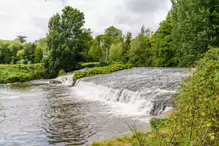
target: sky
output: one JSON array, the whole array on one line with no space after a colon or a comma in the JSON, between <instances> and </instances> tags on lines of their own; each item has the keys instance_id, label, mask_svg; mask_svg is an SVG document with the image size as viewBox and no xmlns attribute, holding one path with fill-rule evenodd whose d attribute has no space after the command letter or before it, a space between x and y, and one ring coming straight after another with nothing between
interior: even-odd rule
<instances>
[{"instance_id":1,"label":"sky","mask_svg":"<svg viewBox=\"0 0 219 146\"><path fill-rule=\"evenodd\" d=\"M105 29L110 26L114 26L122 30L124 33L128 32L132 32L133 36L136 36L140 31L141 26L145 25L146 28L150 28L152 31L156 31L159 26L159 23L165 19L169 10L171 9L171 4L170 0L0 0L0 39L11 40L15 39L17 35L23 35L27 36L27 41L34 41L40 38L45 37L48 31L48 24L49 20L53 15L57 13L61 13L61 11L65 6L69 5L82 11L85 15L85 28L91 28L94 36L104 33Z\"/></svg>"}]
</instances>

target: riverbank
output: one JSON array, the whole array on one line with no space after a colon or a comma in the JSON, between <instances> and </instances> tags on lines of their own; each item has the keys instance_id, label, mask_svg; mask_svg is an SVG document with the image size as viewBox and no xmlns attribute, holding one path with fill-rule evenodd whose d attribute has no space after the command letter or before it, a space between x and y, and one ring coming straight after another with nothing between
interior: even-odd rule
<instances>
[{"instance_id":1,"label":"riverbank","mask_svg":"<svg viewBox=\"0 0 219 146\"><path fill-rule=\"evenodd\" d=\"M0 65L0 84L12 83L17 82L24 82L32 80L37 79L43 78L44 70L42 64L34 64L26 65L22 64L18 64L14 65Z\"/></svg>"},{"instance_id":2,"label":"riverbank","mask_svg":"<svg viewBox=\"0 0 219 146\"><path fill-rule=\"evenodd\" d=\"M156 131L156 127L159 127L159 130L165 132L163 131L167 131L163 128L165 124L160 124L165 120L166 122L166 118L167 118L171 115L172 111L170 111L154 117L150 122L151 123L145 123L144 126L138 127L131 127L130 125L130 130L129 132L118 137L114 139L101 141L99 142L95 142L91 145L94 146L126 146L139 145L139 140L141 141L146 137L152 137L155 135ZM156 121L156 123L150 124L153 122L151 121Z\"/></svg>"}]
</instances>

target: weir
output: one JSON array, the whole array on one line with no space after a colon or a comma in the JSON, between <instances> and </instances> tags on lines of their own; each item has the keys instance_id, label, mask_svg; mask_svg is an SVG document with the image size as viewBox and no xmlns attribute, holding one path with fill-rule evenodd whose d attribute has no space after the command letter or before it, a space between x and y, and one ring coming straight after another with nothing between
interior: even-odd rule
<instances>
[{"instance_id":1,"label":"weir","mask_svg":"<svg viewBox=\"0 0 219 146\"><path fill-rule=\"evenodd\" d=\"M78 80L75 86L75 91L83 97L89 100L98 100L112 103L121 103L127 105L131 110L126 112L131 112L140 113L146 115L158 115L164 112L168 111L172 109L171 101L176 97L178 92L180 89L179 83L180 84L183 78L189 75L188 69L182 68L181 69L177 68L134 68L130 70L125 70L106 75L100 75L86 78Z\"/></svg>"}]
</instances>

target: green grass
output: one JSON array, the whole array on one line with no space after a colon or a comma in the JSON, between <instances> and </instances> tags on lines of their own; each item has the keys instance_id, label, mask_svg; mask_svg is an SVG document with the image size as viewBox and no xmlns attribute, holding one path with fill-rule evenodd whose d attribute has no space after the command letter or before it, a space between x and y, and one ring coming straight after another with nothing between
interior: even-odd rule
<instances>
[{"instance_id":1,"label":"green grass","mask_svg":"<svg viewBox=\"0 0 219 146\"><path fill-rule=\"evenodd\" d=\"M107 74L121 70L128 69L132 68L132 65L130 64L113 64L108 66L102 67L97 67L90 70L89 70L82 72L75 72L73 77L73 81L76 82L76 80L80 79L81 78L93 76L100 74Z\"/></svg>"},{"instance_id":2,"label":"green grass","mask_svg":"<svg viewBox=\"0 0 219 146\"><path fill-rule=\"evenodd\" d=\"M22 82L29 81L34 79L38 79L43 77L43 71L44 73L43 66L41 64L23 65L18 64L16 65L0 65L0 84L11 83L18 82Z\"/></svg>"}]
</instances>

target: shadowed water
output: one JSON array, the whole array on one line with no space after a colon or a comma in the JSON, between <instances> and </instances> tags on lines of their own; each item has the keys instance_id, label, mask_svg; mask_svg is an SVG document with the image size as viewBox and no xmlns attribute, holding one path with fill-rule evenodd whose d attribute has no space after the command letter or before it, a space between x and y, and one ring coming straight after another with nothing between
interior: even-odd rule
<instances>
[{"instance_id":1,"label":"shadowed water","mask_svg":"<svg viewBox=\"0 0 219 146\"><path fill-rule=\"evenodd\" d=\"M77 84L76 87L72 87L64 85L49 85L49 80L40 80L22 84L0 85L0 145L9 146L39 146L56 145L60 146L67 145L88 145L95 141L99 140L112 138L127 133L129 129L126 123L132 125L136 125L140 127L146 123L152 116L144 111L151 108L145 107L147 99L153 98L157 98L157 92L159 93L159 98L161 98L160 90L168 90L168 95L174 91L179 89L178 84L181 80L181 75L185 75L189 72L184 69L135 69L118 72L110 75L102 75L84 79ZM60 79L66 81L64 84L70 83L72 75L68 74ZM144 106L139 108L138 100L144 104ZM125 93L116 93L121 91Z\"/></svg>"}]
</instances>

